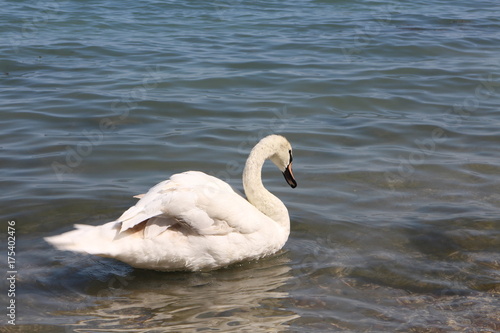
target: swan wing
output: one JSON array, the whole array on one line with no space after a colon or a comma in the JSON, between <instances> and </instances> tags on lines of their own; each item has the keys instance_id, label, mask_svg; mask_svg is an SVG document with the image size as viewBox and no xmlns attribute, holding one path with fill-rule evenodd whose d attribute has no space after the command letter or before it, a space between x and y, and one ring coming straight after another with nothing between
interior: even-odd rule
<instances>
[{"instance_id":1,"label":"swan wing","mask_svg":"<svg viewBox=\"0 0 500 333\"><path fill-rule=\"evenodd\" d=\"M148 220L144 229L144 233L143 238L152 239L159 235L169 228L174 225L178 222L175 218L171 218L166 216L156 216Z\"/></svg>"},{"instance_id":2,"label":"swan wing","mask_svg":"<svg viewBox=\"0 0 500 333\"><path fill-rule=\"evenodd\" d=\"M261 213L247 201L239 195L226 183L221 180L203 173L194 171L190 171L174 175L169 179L154 186L133 206L123 213L118 220L122 223L120 233L130 229L147 220L144 237L148 238L155 237L173 225L179 223L190 232L200 235L224 235L236 230L242 233L249 233L255 231L258 227L258 223L252 223L250 216Z\"/></svg>"}]
</instances>

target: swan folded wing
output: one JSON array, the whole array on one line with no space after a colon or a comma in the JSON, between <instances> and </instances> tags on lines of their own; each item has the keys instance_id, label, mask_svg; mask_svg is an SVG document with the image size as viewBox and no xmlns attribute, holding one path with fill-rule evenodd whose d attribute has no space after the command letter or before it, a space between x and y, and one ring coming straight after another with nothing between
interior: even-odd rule
<instances>
[{"instance_id":1,"label":"swan folded wing","mask_svg":"<svg viewBox=\"0 0 500 333\"><path fill-rule=\"evenodd\" d=\"M144 231L144 239L152 239L159 235L178 222L175 218L168 217L164 216L155 216L157 217L150 218L146 224Z\"/></svg>"},{"instance_id":2,"label":"swan folded wing","mask_svg":"<svg viewBox=\"0 0 500 333\"><path fill-rule=\"evenodd\" d=\"M177 216L181 218L182 222L186 224L197 233L203 235L223 235L234 231L235 232L246 234L252 233L258 230L262 227L262 221L268 218L244 198L233 190L231 186L225 182L219 179L200 172L191 172L175 175L171 178L181 183L181 179L185 177L189 180L190 184L185 188L178 188L175 199L181 199L180 193L187 195L180 200L172 200L172 204L163 206L171 209L163 212L166 214L177 211Z\"/></svg>"},{"instance_id":3,"label":"swan folded wing","mask_svg":"<svg viewBox=\"0 0 500 333\"><path fill-rule=\"evenodd\" d=\"M132 228L141 223L147 220L162 214L161 210L157 209L151 209L154 207L146 207L149 209L144 209L145 207L136 205L131 207L120 216L117 221L120 221L121 223L120 233Z\"/></svg>"},{"instance_id":4,"label":"swan folded wing","mask_svg":"<svg viewBox=\"0 0 500 333\"><path fill-rule=\"evenodd\" d=\"M149 219L146 226L145 237L153 237L163 232L176 223L180 223L197 235L224 235L236 230L242 233L250 233L258 230L259 226L252 217L261 213L247 201L239 195L226 183L214 177L195 171L189 171L184 173L174 175L168 180L160 183L151 188L137 203L122 214L118 221L122 222L120 233L125 231Z\"/></svg>"},{"instance_id":5,"label":"swan folded wing","mask_svg":"<svg viewBox=\"0 0 500 333\"><path fill-rule=\"evenodd\" d=\"M234 230L224 220L218 219L214 212L214 206L217 206L217 197L213 191L207 192L205 186L199 186L195 188L189 187L177 187L176 191L165 192L161 206L162 216L168 217L175 220L193 233L200 235L224 235Z\"/></svg>"},{"instance_id":6,"label":"swan folded wing","mask_svg":"<svg viewBox=\"0 0 500 333\"><path fill-rule=\"evenodd\" d=\"M162 211L161 206L163 202L163 197L162 192L170 190L171 191L175 189L175 185L171 180L167 180L160 183L151 188L146 194L140 195L140 200L133 206L127 210L116 220L122 222L120 233L125 231L153 217L162 215Z\"/></svg>"},{"instance_id":7,"label":"swan folded wing","mask_svg":"<svg viewBox=\"0 0 500 333\"><path fill-rule=\"evenodd\" d=\"M171 180L167 180L154 186L145 194L141 198L138 202L123 213L118 219L121 223L120 234L139 225L147 220L144 231L144 238L150 238L155 237L183 218L182 215L188 208L192 208L194 204L193 192L188 188L183 187L179 184Z\"/></svg>"},{"instance_id":8,"label":"swan folded wing","mask_svg":"<svg viewBox=\"0 0 500 333\"><path fill-rule=\"evenodd\" d=\"M219 188L216 191L213 187L210 192L204 191L197 193L196 201L193 208L184 212L181 216L183 221L198 233L204 235L223 235L232 232L236 232L246 234L257 231L260 227L258 222L258 218L264 215L259 211L246 200L229 187L230 188Z\"/></svg>"}]
</instances>

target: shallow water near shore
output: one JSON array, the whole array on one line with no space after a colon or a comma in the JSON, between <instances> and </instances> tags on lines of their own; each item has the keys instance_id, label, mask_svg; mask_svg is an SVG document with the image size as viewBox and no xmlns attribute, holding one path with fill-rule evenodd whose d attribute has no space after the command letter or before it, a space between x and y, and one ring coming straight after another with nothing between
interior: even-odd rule
<instances>
[{"instance_id":1,"label":"shallow water near shore","mask_svg":"<svg viewBox=\"0 0 500 333\"><path fill-rule=\"evenodd\" d=\"M500 8L496 1L386 1L293 1L284 2L106 1L7 2L1 15L0 76L0 166L2 174L1 212L4 273L16 270L15 296L8 296L10 284L4 280L0 298L3 309L15 298L15 327L2 312L0 331L11 332L236 332L500 332L500 57ZM250 149L263 136L276 132L287 137L294 149L294 172L299 187L291 189L271 162L263 168L264 184L289 207L292 231L285 248L274 256L210 272L166 273L135 269L114 260L56 251L42 238L71 230L75 223L96 225L113 220L137 200L131 198L179 171L198 170L217 176L241 191L241 171ZM7 253L9 230L15 237L15 263L10 269Z\"/></svg>"}]
</instances>

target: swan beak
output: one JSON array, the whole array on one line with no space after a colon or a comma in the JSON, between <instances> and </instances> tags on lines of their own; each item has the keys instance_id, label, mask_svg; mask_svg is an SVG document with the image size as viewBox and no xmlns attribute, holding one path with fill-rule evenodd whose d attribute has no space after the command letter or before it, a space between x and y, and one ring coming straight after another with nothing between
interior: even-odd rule
<instances>
[{"instance_id":1,"label":"swan beak","mask_svg":"<svg viewBox=\"0 0 500 333\"><path fill-rule=\"evenodd\" d=\"M293 188L297 187L297 183L293 175L292 168L292 163L290 163L287 167L283 173L284 177L288 184Z\"/></svg>"}]
</instances>

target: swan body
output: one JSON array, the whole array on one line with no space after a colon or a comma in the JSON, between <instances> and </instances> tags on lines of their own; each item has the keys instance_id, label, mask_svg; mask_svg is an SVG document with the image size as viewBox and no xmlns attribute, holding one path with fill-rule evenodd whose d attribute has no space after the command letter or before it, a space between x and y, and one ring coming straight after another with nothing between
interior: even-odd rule
<instances>
[{"instance_id":1,"label":"swan body","mask_svg":"<svg viewBox=\"0 0 500 333\"><path fill-rule=\"evenodd\" d=\"M75 225L76 229L57 236L47 237L47 241L59 249L85 253L118 259L134 267L164 271L186 270L191 271L216 269L244 260L256 259L275 253L283 247L289 236L290 224L288 212L284 204L264 187L261 180L261 169L265 160L270 159L283 173L289 185L294 188L296 184L291 168L292 164L292 149L288 141L282 136L271 135L262 139L252 150L243 171L243 185L248 201L234 191L229 184L217 178L198 171L189 171L175 175L151 188L147 193L137 196L140 200L126 211L115 221L98 226Z\"/></svg>"}]
</instances>

